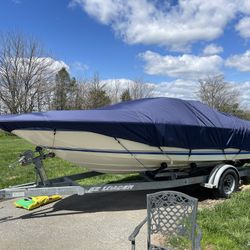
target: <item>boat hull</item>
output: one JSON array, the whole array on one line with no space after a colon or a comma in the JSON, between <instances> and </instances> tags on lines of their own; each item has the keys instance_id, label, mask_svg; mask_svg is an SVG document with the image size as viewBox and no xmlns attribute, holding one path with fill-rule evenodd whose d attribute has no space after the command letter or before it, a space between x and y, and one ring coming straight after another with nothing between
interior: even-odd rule
<instances>
[{"instance_id":1,"label":"boat hull","mask_svg":"<svg viewBox=\"0 0 250 250\"><path fill-rule=\"evenodd\" d=\"M106 173L123 173L142 172L155 170L159 168L163 162L168 164L168 168L173 169L188 168L190 163L195 162L200 167L214 164L218 162L231 160L250 159L250 151L241 151L235 148L217 149L202 149L190 150L185 148L167 147L153 147L145 144L119 138L115 138L95 133L82 131L66 131L40 130L19 129L11 132L27 140L33 144L46 148L52 151L59 157L63 159L82 166L91 170Z\"/></svg>"}]
</instances>

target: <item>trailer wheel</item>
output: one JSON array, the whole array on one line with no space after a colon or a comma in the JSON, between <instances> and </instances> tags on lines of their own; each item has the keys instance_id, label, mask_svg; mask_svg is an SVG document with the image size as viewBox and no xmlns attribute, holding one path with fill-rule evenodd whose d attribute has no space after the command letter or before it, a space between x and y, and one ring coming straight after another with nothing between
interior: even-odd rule
<instances>
[{"instance_id":1,"label":"trailer wheel","mask_svg":"<svg viewBox=\"0 0 250 250\"><path fill-rule=\"evenodd\" d=\"M228 198L232 193L238 190L239 184L239 177L236 171L232 169L227 169L222 175L220 179L219 184L217 189L215 189L215 195L218 197L224 198Z\"/></svg>"}]
</instances>

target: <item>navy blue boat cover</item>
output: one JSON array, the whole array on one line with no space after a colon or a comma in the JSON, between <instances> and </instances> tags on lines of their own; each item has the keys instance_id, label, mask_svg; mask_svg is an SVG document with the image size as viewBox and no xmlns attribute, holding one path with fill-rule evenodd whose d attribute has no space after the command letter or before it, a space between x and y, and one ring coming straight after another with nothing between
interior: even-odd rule
<instances>
[{"instance_id":1,"label":"navy blue boat cover","mask_svg":"<svg viewBox=\"0 0 250 250\"><path fill-rule=\"evenodd\" d=\"M250 122L222 113L210 108L198 101L190 101L171 98L148 98L111 105L100 109L90 110L64 111L54 111L24 114L20 115L8 115L0 116L0 128L10 132L16 129L40 129L61 130L88 131L98 133L109 136L131 140L153 146L168 146L192 149L213 149L236 148L243 150L250 150Z\"/></svg>"}]
</instances>

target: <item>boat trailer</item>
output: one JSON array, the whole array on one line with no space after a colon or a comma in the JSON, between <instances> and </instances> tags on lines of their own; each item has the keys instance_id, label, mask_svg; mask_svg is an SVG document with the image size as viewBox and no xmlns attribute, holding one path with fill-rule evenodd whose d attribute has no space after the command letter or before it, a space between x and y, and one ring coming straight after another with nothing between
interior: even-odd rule
<instances>
[{"instance_id":1,"label":"boat trailer","mask_svg":"<svg viewBox=\"0 0 250 250\"><path fill-rule=\"evenodd\" d=\"M143 174L144 181L140 180L129 183L125 182L105 184L86 186L82 186L75 182L76 180L88 178L103 174L93 171L69 176L61 177L49 180L43 166L44 159L56 157L54 153L45 153L41 147L36 147L35 151L28 150L24 152L16 163L23 165L32 164L34 165L36 176L36 181L34 182L13 186L0 190L0 198L7 199L29 196L54 195L56 194L63 195L71 195L75 194L80 195L95 193L113 192L146 190L163 189L167 189L196 184L199 184L204 187L219 190L220 194L226 197L236 190L240 182L240 178L250 176L250 168L243 167L237 168L229 164L219 164L212 168L211 172L207 174L192 176L188 176L182 173L172 173L174 172L166 173L157 173L158 177L163 177L167 175L168 179L160 178L162 180L153 179L149 178L147 174Z\"/></svg>"}]
</instances>

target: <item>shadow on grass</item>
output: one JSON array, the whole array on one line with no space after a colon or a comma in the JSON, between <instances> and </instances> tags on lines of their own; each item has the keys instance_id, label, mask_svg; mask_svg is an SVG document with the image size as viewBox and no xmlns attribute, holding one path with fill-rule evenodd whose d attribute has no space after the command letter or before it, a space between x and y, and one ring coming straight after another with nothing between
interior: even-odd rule
<instances>
[{"instance_id":1,"label":"shadow on grass","mask_svg":"<svg viewBox=\"0 0 250 250\"><path fill-rule=\"evenodd\" d=\"M77 214L90 213L120 211L137 210L146 209L146 196L147 194L159 191L160 190L149 190L145 191L116 192L93 194L86 194L82 196L76 195L69 196L60 200L52 205L46 205L50 207L44 207L37 210L28 213L19 217L13 218L7 218L4 220L0 220L0 224L1 223L14 220L23 219L41 218L45 217L62 216ZM183 192L187 194L197 198L201 201L208 199L214 198L210 190L202 188L199 186L189 186L191 187L179 188L174 189L177 191Z\"/></svg>"}]
</instances>

